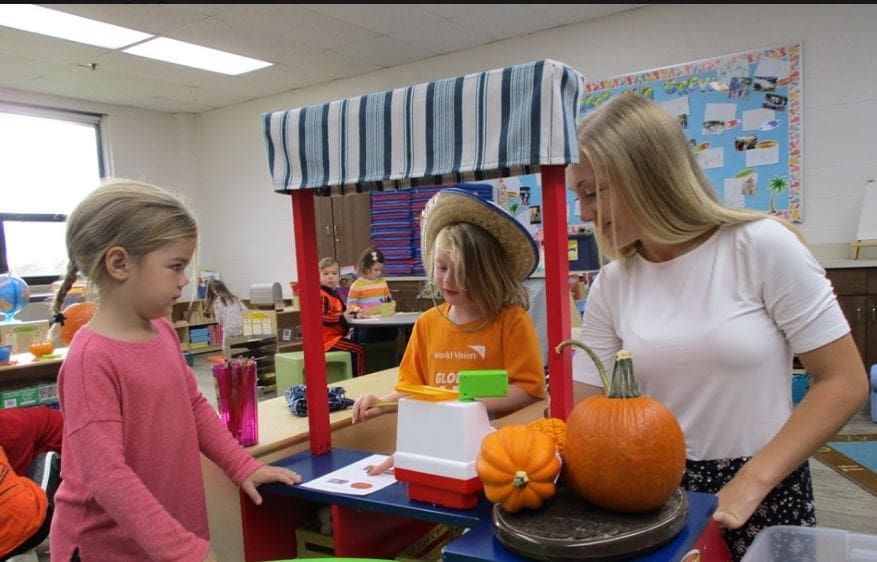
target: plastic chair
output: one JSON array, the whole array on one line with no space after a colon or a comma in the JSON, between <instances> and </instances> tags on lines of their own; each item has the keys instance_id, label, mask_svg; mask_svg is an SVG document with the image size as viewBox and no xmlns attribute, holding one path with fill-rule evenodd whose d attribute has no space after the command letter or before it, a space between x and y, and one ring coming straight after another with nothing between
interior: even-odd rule
<instances>
[{"instance_id":1,"label":"plastic chair","mask_svg":"<svg viewBox=\"0 0 877 562\"><path fill-rule=\"evenodd\" d=\"M275 366L276 388L279 397L289 387L299 384L305 384L304 375L304 355L302 351L278 353L274 355ZM332 383L353 378L352 360L349 352L343 351L330 351L325 353L327 376L327 383Z\"/></svg>"}]
</instances>

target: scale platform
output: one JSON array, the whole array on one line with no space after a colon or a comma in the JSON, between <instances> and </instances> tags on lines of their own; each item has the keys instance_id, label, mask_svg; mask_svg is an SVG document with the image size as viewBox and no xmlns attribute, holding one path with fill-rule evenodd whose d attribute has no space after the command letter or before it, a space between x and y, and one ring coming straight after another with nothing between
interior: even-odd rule
<instances>
[{"instance_id":1,"label":"scale platform","mask_svg":"<svg viewBox=\"0 0 877 562\"><path fill-rule=\"evenodd\" d=\"M638 514L612 512L593 505L575 495L568 489L562 489L539 510L527 510L511 513L501 508L498 504L493 507L493 528L497 539L509 550L532 559L550 561L585 560L614 560L638 555L656 548L674 538L686 525L688 514L688 502L686 494L680 487L659 510Z\"/></svg>"}]
</instances>

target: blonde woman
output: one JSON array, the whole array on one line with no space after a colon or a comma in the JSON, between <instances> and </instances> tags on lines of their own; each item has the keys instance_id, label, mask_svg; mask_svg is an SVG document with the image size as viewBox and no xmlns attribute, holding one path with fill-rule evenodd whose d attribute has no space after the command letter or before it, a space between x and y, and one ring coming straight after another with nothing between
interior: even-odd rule
<instances>
[{"instance_id":1,"label":"blonde woman","mask_svg":"<svg viewBox=\"0 0 877 562\"><path fill-rule=\"evenodd\" d=\"M579 127L580 164L568 167L567 182L578 196L582 220L594 222L599 249L614 260L601 270L590 290L583 320L583 338L609 366L619 348L631 351L642 392L661 401L673 411L685 432L688 459L683 488L717 494L719 505L714 515L735 558L739 560L762 527L779 524L812 526L816 524L808 457L847 422L867 397L867 378L847 324L824 272L790 223L755 211L722 207L694 156L678 121L655 103L636 95L616 97L584 118ZM603 391L596 370L584 354L575 354L576 400ZM813 379L812 388L794 411L791 396L792 356L797 355Z\"/></svg>"}]
</instances>

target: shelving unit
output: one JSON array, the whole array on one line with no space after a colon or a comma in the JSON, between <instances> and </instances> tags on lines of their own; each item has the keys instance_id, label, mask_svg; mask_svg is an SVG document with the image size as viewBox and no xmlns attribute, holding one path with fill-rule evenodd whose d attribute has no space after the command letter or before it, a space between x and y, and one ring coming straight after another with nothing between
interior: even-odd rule
<instances>
[{"instance_id":1,"label":"shelving unit","mask_svg":"<svg viewBox=\"0 0 877 562\"><path fill-rule=\"evenodd\" d=\"M176 303L173 308L170 320L176 330L182 349L194 353L203 353L221 350L222 334L221 328L213 318L210 312L204 309L204 301L199 300Z\"/></svg>"}]
</instances>

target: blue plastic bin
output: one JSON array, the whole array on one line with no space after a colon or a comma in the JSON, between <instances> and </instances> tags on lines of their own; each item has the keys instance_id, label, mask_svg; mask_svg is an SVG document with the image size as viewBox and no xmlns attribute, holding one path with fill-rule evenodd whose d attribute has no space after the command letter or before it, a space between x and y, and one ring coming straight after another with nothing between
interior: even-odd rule
<instances>
[{"instance_id":1,"label":"blue plastic bin","mask_svg":"<svg viewBox=\"0 0 877 562\"><path fill-rule=\"evenodd\" d=\"M801 373L797 374L793 374L792 381L792 393L793 405L797 405L803 398L809 388L811 379L808 373Z\"/></svg>"}]
</instances>

